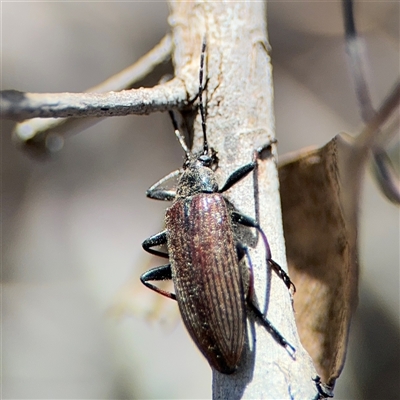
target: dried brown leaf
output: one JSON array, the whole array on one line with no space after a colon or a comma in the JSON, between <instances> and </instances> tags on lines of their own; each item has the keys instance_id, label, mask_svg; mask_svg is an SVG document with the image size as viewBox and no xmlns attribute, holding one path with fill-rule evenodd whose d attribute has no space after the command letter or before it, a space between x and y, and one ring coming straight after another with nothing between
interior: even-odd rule
<instances>
[{"instance_id":1,"label":"dried brown leaf","mask_svg":"<svg viewBox=\"0 0 400 400\"><path fill-rule=\"evenodd\" d=\"M333 387L342 369L345 357L350 319L357 300L358 267L356 233L357 209L352 205L344 205L342 195L343 187L339 165L343 146L340 137L336 137L322 148L302 151L290 157L279 169L284 228L290 277L298 288L294 298L295 315L301 341L311 356L322 381ZM358 185L354 185L350 198L358 199ZM356 173L352 178L357 182L360 177ZM353 218L347 218L349 211ZM344 213L344 207L350 208Z\"/></svg>"}]
</instances>

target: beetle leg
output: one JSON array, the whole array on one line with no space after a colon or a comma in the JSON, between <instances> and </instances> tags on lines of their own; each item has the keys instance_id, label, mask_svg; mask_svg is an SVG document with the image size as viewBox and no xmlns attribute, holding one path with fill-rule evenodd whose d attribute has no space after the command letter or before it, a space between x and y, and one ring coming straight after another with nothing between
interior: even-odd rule
<instances>
[{"instance_id":1,"label":"beetle leg","mask_svg":"<svg viewBox=\"0 0 400 400\"><path fill-rule=\"evenodd\" d=\"M230 175L227 180L223 187L217 192L222 193L226 191L254 170L256 163L254 160L253 162L252 162L241 167Z\"/></svg>"},{"instance_id":2,"label":"beetle leg","mask_svg":"<svg viewBox=\"0 0 400 400\"><path fill-rule=\"evenodd\" d=\"M286 286L287 286L290 291L291 287L293 290L293 295L296 291L296 288L294 284L290 279L290 278L287 273L283 270L281 266L271 258L268 261L271 267L284 282Z\"/></svg>"},{"instance_id":3,"label":"beetle leg","mask_svg":"<svg viewBox=\"0 0 400 400\"><path fill-rule=\"evenodd\" d=\"M231 215L233 220L234 221L248 227L251 227L257 229L263 239L265 245L266 251L266 257L267 261L271 267L283 281L290 291L291 286L295 294L296 290L295 286L285 271L281 267L281 266L272 259L271 253L268 241L266 235L257 222L253 219L240 213L233 211Z\"/></svg>"},{"instance_id":4,"label":"beetle leg","mask_svg":"<svg viewBox=\"0 0 400 400\"><path fill-rule=\"evenodd\" d=\"M319 376L318 375L312 380L315 382L319 395L318 399L334 398L333 391L333 387L327 384L324 384Z\"/></svg>"},{"instance_id":5,"label":"beetle leg","mask_svg":"<svg viewBox=\"0 0 400 400\"><path fill-rule=\"evenodd\" d=\"M146 191L146 196L152 199L166 201L172 201L174 200L176 195L176 191L174 190L157 190L157 189L150 191L150 189Z\"/></svg>"},{"instance_id":6,"label":"beetle leg","mask_svg":"<svg viewBox=\"0 0 400 400\"><path fill-rule=\"evenodd\" d=\"M152 249L152 247L162 245L167 243L167 231L165 230L161 232L152 236L144 241L143 240L142 246L144 250L151 254L165 258L169 258L169 254L161 251Z\"/></svg>"},{"instance_id":7,"label":"beetle leg","mask_svg":"<svg viewBox=\"0 0 400 400\"><path fill-rule=\"evenodd\" d=\"M174 201L176 194L176 189L165 189L161 188L167 181L175 179L176 180L182 172L181 170L175 170L157 182L148 189L146 193L146 196L153 199L167 201Z\"/></svg>"},{"instance_id":8,"label":"beetle leg","mask_svg":"<svg viewBox=\"0 0 400 400\"><path fill-rule=\"evenodd\" d=\"M249 252L247 247L239 243L237 244L238 254L245 254L248 261L249 269L249 282L248 293L246 298L247 302L252 310L263 325L278 343L286 349L292 358L295 358L295 353L296 351L294 347L286 341L286 340L279 332L263 314L253 302L254 292L254 280L253 267Z\"/></svg>"},{"instance_id":9,"label":"beetle leg","mask_svg":"<svg viewBox=\"0 0 400 400\"><path fill-rule=\"evenodd\" d=\"M246 254L249 266L249 273L248 292L246 298L249 299L253 298L254 290L254 278L252 264L247 246L246 246L239 242L236 245L237 252L239 261L241 261Z\"/></svg>"},{"instance_id":10,"label":"beetle leg","mask_svg":"<svg viewBox=\"0 0 400 400\"><path fill-rule=\"evenodd\" d=\"M217 192L221 193L225 192L255 169L258 160L262 158L262 154L266 149L270 149L272 144L277 142L275 138L274 140L267 144L261 147L254 151L254 158L252 162L241 167L232 173L228 178L226 182L222 188Z\"/></svg>"},{"instance_id":11,"label":"beetle leg","mask_svg":"<svg viewBox=\"0 0 400 400\"><path fill-rule=\"evenodd\" d=\"M253 302L249 300L248 303L250 307L256 316L261 322L262 324L278 343L287 350L287 351L294 360L295 358L296 349L289 343L286 340L279 332L270 322L257 307Z\"/></svg>"},{"instance_id":12,"label":"beetle leg","mask_svg":"<svg viewBox=\"0 0 400 400\"><path fill-rule=\"evenodd\" d=\"M147 281L153 281L172 280L172 275L170 263L165 265L161 266L149 270L141 275L140 279L143 284L147 287L153 290L162 295L171 299L176 300L176 295L159 288Z\"/></svg>"}]
</instances>

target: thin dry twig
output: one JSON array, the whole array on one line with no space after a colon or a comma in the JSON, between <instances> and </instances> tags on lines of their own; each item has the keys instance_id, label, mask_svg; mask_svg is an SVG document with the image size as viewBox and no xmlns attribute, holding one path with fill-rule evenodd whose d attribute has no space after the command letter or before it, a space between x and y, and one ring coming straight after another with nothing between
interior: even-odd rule
<instances>
[{"instance_id":1,"label":"thin dry twig","mask_svg":"<svg viewBox=\"0 0 400 400\"><path fill-rule=\"evenodd\" d=\"M167 34L163 38L155 47L130 66L97 85L85 91L88 92L92 92L103 93L109 91L118 91L130 88L137 82L149 75L158 65L169 60L173 49L171 34Z\"/></svg>"},{"instance_id":2,"label":"thin dry twig","mask_svg":"<svg viewBox=\"0 0 400 400\"><path fill-rule=\"evenodd\" d=\"M59 150L61 146L57 145L55 148L50 144L55 142L51 138L57 137L56 143L63 142L64 135L69 135L78 133L102 120L102 117L82 118L35 118L26 120L17 124L14 129L13 134L13 138L18 145L22 147L27 144L30 149L29 143L34 141L36 150L41 154ZM131 88L137 82L145 77L157 66L166 61L170 58L172 50L172 42L171 35L167 34L156 46L132 65L101 83L85 91L88 92L104 93L108 91L118 91Z\"/></svg>"},{"instance_id":3,"label":"thin dry twig","mask_svg":"<svg viewBox=\"0 0 400 400\"><path fill-rule=\"evenodd\" d=\"M342 0L345 30L346 46L350 65L355 85L355 91L361 115L363 122L367 124L367 128L374 124L376 113L372 103L365 72L365 60L363 43L357 33L353 12L353 0ZM389 157L383 146L389 141L395 130L385 130L381 133L378 127L382 127L382 123L378 121L375 122L376 129L372 127L370 131L370 138L375 137L374 142L374 146L369 146L372 153L372 167L376 181L381 190L389 200L396 204L400 204L400 190L399 181L394 170ZM358 142L363 140L364 135L360 135L357 139Z\"/></svg>"},{"instance_id":4,"label":"thin dry twig","mask_svg":"<svg viewBox=\"0 0 400 400\"><path fill-rule=\"evenodd\" d=\"M5 119L18 120L29 118L96 117L121 116L135 114L143 115L158 111L165 111L175 107L181 107L188 103L187 94L183 82L177 78L168 82L149 88L144 88L102 93L46 93L42 94L32 93L25 93L11 90L1 91L1 116Z\"/></svg>"},{"instance_id":5,"label":"thin dry twig","mask_svg":"<svg viewBox=\"0 0 400 400\"><path fill-rule=\"evenodd\" d=\"M399 107L400 103L400 81L397 81L386 98L379 109L370 120L366 126L357 138L356 140L358 145L360 146L373 148L380 139L378 133L379 135L379 129L386 121L392 114L395 109Z\"/></svg>"}]
</instances>

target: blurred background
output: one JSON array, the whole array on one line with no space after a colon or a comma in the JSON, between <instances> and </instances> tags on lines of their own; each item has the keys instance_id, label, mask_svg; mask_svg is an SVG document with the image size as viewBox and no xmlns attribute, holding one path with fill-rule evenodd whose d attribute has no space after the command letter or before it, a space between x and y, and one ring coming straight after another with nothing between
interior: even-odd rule
<instances>
[{"instance_id":1,"label":"blurred background","mask_svg":"<svg viewBox=\"0 0 400 400\"><path fill-rule=\"evenodd\" d=\"M4 399L114 399L209 398L211 394L211 372L206 362L192 343L179 320L176 304L142 287L139 281L140 274L158 262L142 251L141 241L162 229L166 203L146 200L145 189L167 173L181 166L182 152L177 144L167 115L158 114L110 118L67 140L64 147L52 161L38 161L17 150L11 141L12 122L2 120L2 395ZM100 3L96 2L15 2L2 3L2 88L33 92L79 92L95 85L131 64L157 44L167 31L168 5L163 2ZM341 130L356 135L362 127L345 51L340 2L282 2L268 4L268 21L274 71L276 126L280 155L310 145L323 145ZM399 313L399 210L385 199L367 173L361 205L360 248L361 278L359 307L352 324L347 363L335 391L336 399L394 399L399 397L400 328ZM376 109L399 76L399 31L400 5L396 2L357 2L355 8L356 22L365 41L369 83ZM151 85L171 67L165 65L142 84ZM395 162L399 163L399 135L392 145Z\"/></svg>"}]
</instances>

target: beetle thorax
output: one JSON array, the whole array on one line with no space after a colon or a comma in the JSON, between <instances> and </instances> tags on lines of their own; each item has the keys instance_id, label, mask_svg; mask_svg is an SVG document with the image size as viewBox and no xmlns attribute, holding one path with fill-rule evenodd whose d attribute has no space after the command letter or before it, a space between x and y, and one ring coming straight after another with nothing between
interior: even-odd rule
<instances>
[{"instance_id":1,"label":"beetle thorax","mask_svg":"<svg viewBox=\"0 0 400 400\"><path fill-rule=\"evenodd\" d=\"M200 193L214 193L218 191L218 185L216 180L214 171L209 167L204 165L204 163L201 159L197 158L196 159L187 161L184 167L184 171L179 180L177 191L177 198L183 198Z\"/></svg>"}]
</instances>

